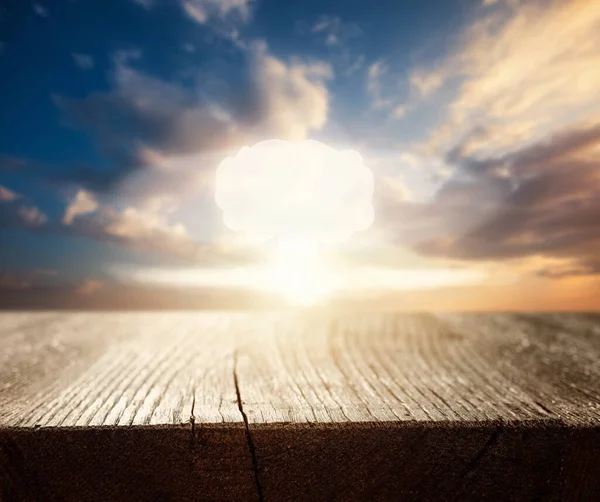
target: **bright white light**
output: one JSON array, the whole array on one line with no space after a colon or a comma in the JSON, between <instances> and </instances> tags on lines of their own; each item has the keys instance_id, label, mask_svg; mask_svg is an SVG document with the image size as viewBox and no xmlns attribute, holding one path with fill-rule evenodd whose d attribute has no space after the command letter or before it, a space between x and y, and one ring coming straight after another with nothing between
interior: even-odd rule
<instances>
[{"instance_id":1,"label":"bright white light","mask_svg":"<svg viewBox=\"0 0 600 502\"><path fill-rule=\"evenodd\" d=\"M275 267L268 275L267 288L282 292L291 303L309 305L325 298L331 293L332 284L328 272L319 254L318 244L315 240L301 239L286 239L278 243Z\"/></svg>"},{"instance_id":2,"label":"bright white light","mask_svg":"<svg viewBox=\"0 0 600 502\"><path fill-rule=\"evenodd\" d=\"M372 224L374 217L372 198L374 185L372 171L364 164L360 153L350 150L338 151L318 141L310 140L295 143L278 140L269 140L241 149L235 156L226 158L217 168L215 200L222 210L225 225L232 230L242 232L252 240L274 238L279 240L304 239L319 242L337 242L349 238L353 233L367 229Z\"/></svg>"},{"instance_id":3,"label":"bright white light","mask_svg":"<svg viewBox=\"0 0 600 502\"><path fill-rule=\"evenodd\" d=\"M424 290L478 284L488 280L488 274L482 269L439 268L403 270L373 267L335 265L330 258L325 264L320 252L320 245L343 241L356 232L367 229L373 221L373 175L357 152L336 150L316 141L304 141L299 143L271 140L241 149L235 156L226 159L218 166L215 199L223 213L224 223L232 230L241 232L252 242L273 238L278 242L272 265L226 269L144 269L120 271L119 276L138 282L179 287L238 288L276 293L294 304L310 304L323 300L362 293Z\"/></svg>"},{"instance_id":4,"label":"bright white light","mask_svg":"<svg viewBox=\"0 0 600 502\"><path fill-rule=\"evenodd\" d=\"M372 171L364 165L361 155L354 150L338 151L318 141L310 140L295 143L278 140L269 140L241 149L235 156L226 158L217 168L215 201L223 211L224 224L232 230L244 233L248 239L254 242L271 238L277 239L277 255L272 270L260 281L281 292L293 303L312 303L326 296L331 288L327 271L319 256L319 243L339 242L348 239L353 233L367 229L372 224L374 217L372 198L374 185Z\"/></svg>"},{"instance_id":5,"label":"bright white light","mask_svg":"<svg viewBox=\"0 0 600 502\"><path fill-rule=\"evenodd\" d=\"M404 270L372 267L326 268L319 255L305 248L301 251L302 245L291 253L284 252L282 257L278 258L274 267L252 267L233 269L211 269L195 268L173 269L132 269L128 267L115 271L121 279L132 280L139 283L178 287L235 288L251 289L270 292L281 292L291 301L306 303L312 298L343 297L345 293L409 291L431 290L450 287L475 285L490 281L490 274L483 269L473 268L469 269L445 268Z\"/></svg>"}]
</instances>

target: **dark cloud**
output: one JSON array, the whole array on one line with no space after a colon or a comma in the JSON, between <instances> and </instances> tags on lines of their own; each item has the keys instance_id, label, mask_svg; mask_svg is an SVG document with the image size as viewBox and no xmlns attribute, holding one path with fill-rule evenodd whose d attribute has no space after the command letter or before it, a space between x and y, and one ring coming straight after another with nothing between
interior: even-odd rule
<instances>
[{"instance_id":1,"label":"dark cloud","mask_svg":"<svg viewBox=\"0 0 600 502\"><path fill-rule=\"evenodd\" d=\"M597 251L600 247L600 160L595 153L600 146L600 125L563 132L547 140L495 158L474 158L464 154L469 149L460 144L446 156L456 167L455 174L440 188L432 202L419 204L407 202L388 204L383 214L400 241L425 254L465 260L498 260L539 256L569 260L575 263L574 267L557 272L545 271L541 275L557 277L572 274L594 273L597 268Z\"/></svg>"},{"instance_id":2,"label":"dark cloud","mask_svg":"<svg viewBox=\"0 0 600 502\"><path fill-rule=\"evenodd\" d=\"M226 288L217 290L196 288L163 288L155 286L130 286L106 283L95 289L86 288L90 281L77 282L33 287L19 290L0 288L0 310L10 310L21 309L25 310L52 309L81 310L136 310L189 310L193 309L222 310L269 309L285 307L284 301L277 295L239 289Z\"/></svg>"},{"instance_id":3,"label":"dark cloud","mask_svg":"<svg viewBox=\"0 0 600 502\"><path fill-rule=\"evenodd\" d=\"M50 269L34 269L23 271L11 271L3 269L0 269L0 291L19 291L32 288L33 287L47 285L48 279L57 276L57 271Z\"/></svg>"},{"instance_id":4,"label":"dark cloud","mask_svg":"<svg viewBox=\"0 0 600 502\"><path fill-rule=\"evenodd\" d=\"M56 169L37 165L34 169L41 177L54 181L77 183L93 191L100 192L111 190L123 180L132 174L153 166L156 155L167 156L183 156L216 151L239 143L243 136L233 114L210 99L198 89L175 82L168 82L134 69L132 64L142 56L138 51L116 53L114 60L114 67L111 74L112 90L93 93L83 98L73 98L55 95L53 99L56 105L63 113L67 124L86 131L93 140L99 153L110 162L110 169L104 170L84 165L74 165L55 174Z\"/></svg>"},{"instance_id":5,"label":"dark cloud","mask_svg":"<svg viewBox=\"0 0 600 502\"><path fill-rule=\"evenodd\" d=\"M150 171L159 178L160 184L167 180L162 164L183 157L196 157L194 172L216 166L215 162L206 162L207 158L226 153L250 140L254 141L275 136L284 139L302 139L312 130L320 129L327 120L329 94L324 82L331 77L331 67L321 62L301 63L297 61L287 63L271 57L263 45L245 47L247 62L237 79L230 79L216 90L212 88L217 79L198 72L194 85L166 81L134 68L135 61L142 56L139 52L120 52L115 55L111 91L92 93L85 98L53 97L56 105L63 113L67 123L88 133L102 156L110 161L110 169L100 169L85 165L73 165L66 168L29 163L20 159L5 159L4 168L19 169L53 182L74 183L95 192L113 190L132 174ZM190 178L184 172L173 172L173 176L185 180Z\"/></svg>"},{"instance_id":6,"label":"dark cloud","mask_svg":"<svg viewBox=\"0 0 600 502\"><path fill-rule=\"evenodd\" d=\"M569 277L600 275L600 261L588 265L563 267L547 267L537 271L537 275L541 277L545 277L553 279L559 279Z\"/></svg>"},{"instance_id":7,"label":"dark cloud","mask_svg":"<svg viewBox=\"0 0 600 502\"><path fill-rule=\"evenodd\" d=\"M103 192L111 190L124 180L137 166L140 167L144 164L140 161L128 163L129 168L124 169L114 166L107 169L102 169L92 165L83 163L74 163L62 165L56 165L20 157L0 157L0 171L15 172L47 184L59 186L71 185L85 188L92 191Z\"/></svg>"},{"instance_id":8,"label":"dark cloud","mask_svg":"<svg viewBox=\"0 0 600 502\"><path fill-rule=\"evenodd\" d=\"M94 138L101 153L112 162L114 168L106 173L84 167L67 173L66 181L79 181L86 186L100 190L110 188L132 173L150 165L152 161L147 156L148 150L157 151L164 155L186 155L216 150L230 146L241 139L236 125L223 114L202 103L195 103L181 88L165 89L153 89L149 83L147 89L140 84L135 92L131 89L92 95L82 99L55 97L55 103L66 115L72 124L85 130Z\"/></svg>"}]
</instances>

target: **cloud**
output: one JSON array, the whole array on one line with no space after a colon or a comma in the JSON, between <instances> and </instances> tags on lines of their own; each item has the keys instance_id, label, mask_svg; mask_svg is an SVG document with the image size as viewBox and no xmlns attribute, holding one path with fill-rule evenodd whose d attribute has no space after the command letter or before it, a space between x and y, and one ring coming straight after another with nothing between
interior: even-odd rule
<instances>
[{"instance_id":1,"label":"cloud","mask_svg":"<svg viewBox=\"0 0 600 502\"><path fill-rule=\"evenodd\" d=\"M407 105L399 105L394 108L392 115L393 117L399 119L403 118L406 114L408 110L408 109Z\"/></svg>"},{"instance_id":2,"label":"cloud","mask_svg":"<svg viewBox=\"0 0 600 502\"><path fill-rule=\"evenodd\" d=\"M300 20L295 23L295 29L297 34L305 38L310 45L314 45L315 39L325 45L329 54L328 60L339 75L347 77L362 69L365 63L365 56L358 52L357 39L362 36L363 30L357 23L345 21L341 17L332 15L321 15L313 21Z\"/></svg>"},{"instance_id":3,"label":"cloud","mask_svg":"<svg viewBox=\"0 0 600 502\"><path fill-rule=\"evenodd\" d=\"M344 76L350 76L355 73L359 71L363 68L365 63L365 59L364 55L361 55L349 63L343 72Z\"/></svg>"},{"instance_id":4,"label":"cloud","mask_svg":"<svg viewBox=\"0 0 600 502\"><path fill-rule=\"evenodd\" d=\"M47 8L42 5L38 3L33 3L32 7L34 12L39 16L42 17L47 17L49 16L49 12Z\"/></svg>"},{"instance_id":5,"label":"cloud","mask_svg":"<svg viewBox=\"0 0 600 502\"><path fill-rule=\"evenodd\" d=\"M449 67L445 66L442 66L433 70L417 69L410 73L409 80L411 89L419 98L426 98L441 88L450 75Z\"/></svg>"},{"instance_id":6,"label":"cloud","mask_svg":"<svg viewBox=\"0 0 600 502\"><path fill-rule=\"evenodd\" d=\"M34 269L14 271L0 269L0 308L27 308L35 305L39 308L47 307L51 308L55 306L55 299L60 298L58 307L71 308L76 305L78 297L94 297L104 286L104 282L96 279L74 280L59 276L57 269Z\"/></svg>"},{"instance_id":7,"label":"cloud","mask_svg":"<svg viewBox=\"0 0 600 502\"><path fill-rule=\"evenodd\" d=\"M67 207L63 220L64 226L57 230L73 236L81 236L103 242L109 242L139 250L153 252L169 256L182 258L193 262L202 256L203 248L194 241L183 225L178 223L170 224L161 212L161 205L148 209L129 207L121 211L99 204L88 192L80 191Z\"/></svg>"},{"instance_id":8,"label":"cloud","mask_svg":"<svg viewBox=\"0 0 600 502\"><path fill-rule=\"evenodd\" d=\"M0 289L17 290L29 288L31 284L29 278L14 274L0 269Z\"/></svg>"},{"instance_id":9,"label":"cloud","mask_svg":"<svg viewBox=\"0 0 600 502\"><path fill-rule=\"evenodd\" d=\"M547 139L499 156L483 158L464 153L470 151L460 145L448 154L458 171L445 182L431 202L391 202L385 209L385 218L399 241L427 255L463 260L480 260L497 261L523 259L534 256L556 259L569 264L560 268L561 272L544 272L545 276L565 275L565 270L594 271L598 266L597 250L600 246L600 163L597 155L600 150L600 123L592 125L568 129Z\"/></svg>"},{"instance_id":10,"label":"cloud","mask_svg":"<svg viewBox=\"0 0 600 502\"><path fill-rule=\"evenodd\" d=\"M102 287L91 294L77 294L77 288L81 287L81 283L66 282L53 285L32 287L24 289L4 289L0 287L0 310L37 309L50 310L59 309L88 311L93 310L163 310L167 309L180 310L244 310L256 308L261 309L283 307L283 301L276 295L236 288L220 288L216 289L160 287L156 285L125 285L104 282Z\"/></svg>"},{"instance_id":11,"label":"cloud","mask_svg":"<svg viewBox=\"0 0 600 502\"><path fill-rule=\"evenodd\" d=\"M345 22L338 16L330 16L324 15L319 17L311 27L311 33L323 36L325 44L329 46L339 46L344 44L351 39L358 37L362 34L362 31L356 23L349 23Z\"/></svg>"},{"instance_id":12,"label":"cloud","mask_svg":"<svg viewBox=\"0 0 600 502\"><path fill-rule=\"evenodd\" d=\"M402 176L397 175L395 176L382 176L378 179L377 190L379 199L386 201L392 201L392 203L404 202L411 201L413 197L411 192L404 180Z\"/></svg>"},{"instance_id":13,"label":"cloud","mask_svg":"<svg viewBox=\"0 0 600 502\"><path fill-rule=\"evenodd\" d=\"M183 50L188 53L194 53L196 49L194 45L190 43L184 43L182 47Z\"/></svg>"},{"instance_id":14,"label":"cloud","mask_svg":"<svg viewBox=\"0 0 600 502\"><path fill-rule=\"evenodd\" d=\"M311 131L320 129L326 124L329 108L329 93L325 84L333 75L331 67L327 64L319 61L304 63L293 61L288 64L266 54L260 54L255 57L251 80L252 113L251 120L262 138L276 137L280 139L304 140Z\"/></svg>"},{"instance_id":15,"label":"cloud","mask_svg":"<svg viewBox=\"0 0 600 502\"><path fill-rule=\"evenodd\" d=\"M346 239L354 233L368 228L373 222L373 208L371 199L373 191L373 175L358 152L349 150L339 151L313 140L295 143L278 140L269 140L242 149L233 157L228 157L218 167L216 185L216 202L223 211L223 219L229 229L245 233L251 239L305 239L317 241L338 241Z\"/></svg>"},{"instance_id":16,"label":"cloud","mask_svg":"<svg viewBox=\"0 0 600 502\"><path fill-rule=\"evenodd\" d=\"M520 272L553 279L590 276L597 273L599 263L596 250L600 248L600 93L600 31L600 3L580 0L566 2L550 0L526 2L499 1L478 12L485 14L468 26L443 60L413 69L407 80L410 93L407 108L428 107L442 119L421 144L414 144L412 153L439 159L429 166L419 161L419 169L431 171L431 184L441 183L432 196L406 199L401 190L396 195L380 182L377 186L378 220L397 245L406 246L425 257L490 263L525 264ZM371 76L374 83L381 82L382 67L374 67ZM371 88L382 96L381 87Z\"/></svg>"},{"instance_id":17,"label":"cloud","mask_svg":"<svg viewBox=\"0 0 600 502\"><path fill-rule=\"evenodd\" d=\"M163 198L147 198L144 205L139 207L127 207L121 210L105 204L101 204L89 193L80 190L67 207L61 224L52 224L47 226L46 231L109 243L190 263L208 263L215 265L222 263L233 263L255 260L254 256L244 248L235 249L215 242L207 243L198 243L182 223L170 222L170 214L174 207L170 204L171 200Z\"/></svg>"},{"instance_id":18,"label":"cloud","mask_svg":"<svg viewBox=\"0 0 600 502\"><path fill-rule=\"evenodd\" d=\"M114 166L108 169L99 169L92 165L84 163L58 164L52 164L21 157L0 157L0 170L10 172L16 172L22 175L37 179L49 184L58 186L71 185L80 186L90 190L103 192L112 189L134 170L132 167Z\"/></svg>"},{"instance_id":19,"label":"cloud","mask_svg":"<svg viewBox=\"0 0 600 502\"><path fill-rule=\"evenodd\" d=\"M562 279L576 277L587 277L596 275L600 275L600 259L597 262L585 265L569 264L543 268L537 271L537 276L553 279Z\"/></svg>"},{"instance_id":20,"label":"cloud","mask_svg":"<svg viewBox=\"0 0 600 502\"><path fill-rule=\"evenodd\" d=\"M219 243L198 243L181 223L171 223L168 218L174 207L171 199L158 197L145 198L143 206L137 207L126 207L122 210L100 203L93 194L80 189L68 205L60 222L51 220L35 206L31 204L21 195L0 186L0 227L16 227L46 234L54 234L85 238L113 244L191 263L209 263L213 264L252 261L257 258L248 250L240 247L235 248Z\"/></svg>"},{"instance_id":21,"label":"cloud","mask_svg":"<svg viewBox=\"0 0 600 502\"><path fill-rule=\"evenodd\" d=\"M26 160L19 157L3 155L0 155L0 169L6 171L12 172L14 171L18 171L23 168L27 166L28 162Z\"/></svg>"},{"instance_id":22,"label":"cloud","mask_svg":"<svg viewBox=\"0 0 600 502\"><path fill-rule=\"evenodd\" d=\"M139 57L139 53L117 53L112 79L114 88L111 92L95 93L83 99L55 97L56 104L69 118L73 124L89 132L96 140L99 150L114 163L113 180L117 182L131 173L148 165L147 152L154 151L164 155L182 155L220 149L240 142L241 134L237 125L227 111L196 92L175 83L167 82L134 69L130 65L131 61Z\"/></svg>"},{"instance_id":23,"label":"cloud","mask_svg":"<svg viewBox=\"0 0 600 502\"><path fill-rule=\"evenodd\" d=\"M180 0L181 6L186 14L193 20L201 24L206 24L212 19L216 19L222 21L230 20L230 18L234 17L241 22L245 22L249 20L251 16L251 0Z\"/></svg>"},{"instance_id":24,"label":"cloud","mask_svg":"<svg viewBox=\"0 0 600 502\"><path fill-rule=\"evenodd\" d=\"M91 279L87 279L80 284L75 290L76 294L85 296L90 295L101 289L105 285L102 281Z\"/></svg>"},{"instance_id":25,"label":"cloud","mask_svg":"<svg viewBox=\"0 0 600 502\"><path fill-rule=\"evenodd\" d=\"M97 202L92 195L84 190L80 190L73 201L67 206L62 220L64 224L68 225L72 224L74 219L78 216L93 212L97 210L99 206Z\"/></svg>"},{"instance_id":26,"label":"cloud","mask_svg":"<svg viewBox=\"0 0 600 502\"><path fill-rule=\"evenodd\" d=\"M5 202L9 202L14 200L18 198L19 196L18 194L6 188L7 187L0 186L0 203Z\"/></svg>"},{"instance_id":27,"label":"cloud","mask_svg":"<svg viewBox=\"0 0 600 502\"><path fill-rule=\"evenodd\" d=\"M46 215L40 211L37 207L30 205L24 205L19 207L17 213L19 218L24 222L25 226L36 227L41 225L45 223L47 219Z\"/></svg>"},{"instance_id":28,"label":"cloud","mask_svg":"<svg viewBox=\"0 0 600 502\"><path fill-rule=\"evenodd\" d=\"M130 0L134 3L146 9L149 9L153 7L155 2L155 0Z\"/></svg>"},{"instance_id":29,"label":"cloud","mask_svg":"<svg viewBox=\"0 0 600 502\"><path fill-rule=\"evenodd\" d=\"M148 167L157 154L165 156L187 155L225 148L242 141L243 134L228 112L196 91L188 89L176 83L167 82L133 69L129 63L141 55L134 53L117 53L112 79L114 87L112 91L92 94L82 100L55 96L56 105L67 115L72 124L89 132L95 140L101 153L113 162L112 169L101 172L83 169L80 178L90 177L88 187L94 190L108 190L132 173Z\"/></svg>"},{"instance_id":30,"label":"cloud","mask_svg":"<svg viewBox=\"0 0 600 502\"><path fill-rule=\"evenodd\" d=\"M90 55L79 53L73 53L72 56L75 62L81 69L86 70L92 69L94 66L94 59Z\"/></svg>"},{"instance_id":31,"label":"cloud","mask_svg":"<svg viewBox=\"0 0 600 502\"><path fill-rule=\"evenodd\" d=\"M378 60L370 65L367 72L367 76L366 87L368 95L371 97L372 103L372 107L375 109L379 109L386 108L392 105L392 100L384 96L382 78L389 73L389 68L385 62L381 60Z\"/></svg>"},{"instance_id":32,"label":"cloud","mask_svg":"<svg viewBox=\"0 0 600 502\"><path fill-rule=\"evenodd\" d=\"M0 227L16 227L33 228L42 226L47 220L47 216L35 206L29 203L23 196L0 185Z\"/></svg>"},{"instance_id":33,"label":"cloud","mask_svg":"<svg viewBox=\"0 0 600 502\"><path fill-rule=\"evenodd\" d=\"M367 70L366 79L366 91L371 101L371 108L374 110L381 110L386 111L389 117L395 119L399 119L403 118L412 105L407 103L400 102L397 95L397 90L390 86L390 82L395 80L390 71L390 67L383 59L379 59L370 65Z\"/></svg>"},{"instance_id":34,"label":"cloud","mask_svg":"<svg viewBox=\"0 0 600 502\"><path fill-rule=\"evenodd\" d=\"M42 285L47 283L47 279L57 276L58 272L52 269L34 269L16 272L2 269L0 269L0 290L4 290L15 291L29 289L33 287Z\"/></svg>"},{"instance_id":35,"label":"cloud","mask_svg":"<svg viewBox=\"0 0 600 502\"><path fill-rule=\"evenodd\" d=\"M489 155L493 152L505 150L507 143L512 147L541 139L548 134L600 112L600 103L597 98L600 88L600 33L597 27L600 22L600 3L583 0L551 0L527 2L501 2L466 28L456 46L442 63L429 70L421 68L414 69L409 78L417 100L425 98L443 88L454 96L445 108L446 116L429 140L430 147L438 149L448 147L476 124L484 124L489 132L488 137L478 147L482 155Z\"/></svg>"},{"instance_id":36,"label":"cloud","mask_svg":"<svg viewBox=\"0 0 600 502\"><path fill-rule=\"evenodd\" d=\"M231 101L217 102L208 98L202 87L192 88L162 80L135 69L132 65L141 55L136 52L116 54L112 77L113 89L81 99L55 97L56 103L74 125L88 131L96 141L99 149L113 164L107 169L97 169L85 165L55 166L14 158L1 159L3 168L57 183L74 185L79 189L66 208L61 222L49 222L41 212L21 199L1 203L0 224L20 226L92 239L177 258L194 263L232 262L253 259L245 249L226 249L219 245L198 244L182 224L171 223L169 207L177 206L185 196L207 196L215 168L226 153L250 141L273 137L300 140L326 123L330 96L325 83L333 76L330 66L319 61L283 61L273 57L263 47L249 49L247 75L242 88ZM119 210L112 206L115 194L120 200ZM3 192L3 198L13 197L7 192Z\"/></svg>"},{"instance_id":37,"label":"cloud","mask_svg":"<svg viewBox=\"0 0 600 502\"><path fill-rule=\"evenodd\" d=\"M271 56L263 49L251 49L248 58L248 72L241 88L232 91L230 98L211 99L200 83L195 89L176 82L168 82L136 69L131 65L142 55L138 52L120 52L115 57L111 91L91 94L85 98L77 99L55 96L55 102L73 125L83 129L92 135L101 153L113 162L113 168L102 171L76 166L64 174L64 180L78 182L93 191L104 191L112 188L134 173L157 167L154 171L163 182L167 176L163 164L178 163L177 158L187 159L188 165L197 155L197 163L191 166L195 173L217 166L207 161L209 157L242 145L251 139L258 140L274 136L286 139L303 139L312 131L323 127L327 120L330 97L325 83L333 76L330 66L320 61L304 62L297 61L285 62ZM57 179L56 169L44 169L50 177ZM182 172L173 172L178 177Z\"/></svg>"}]
</instances>

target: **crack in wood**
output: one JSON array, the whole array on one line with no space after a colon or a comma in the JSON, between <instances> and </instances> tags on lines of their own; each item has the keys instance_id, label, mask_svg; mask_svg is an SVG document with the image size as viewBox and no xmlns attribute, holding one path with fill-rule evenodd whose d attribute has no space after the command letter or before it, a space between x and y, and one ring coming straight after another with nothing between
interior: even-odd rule
<instances>
[{"instance_id":1,"label":"crack in wood","mask_svg":"<svg viewBox=\"0 0 600 502\"><path fill-rule=\"evenodd\" d=\"M234 350L233 359L233 375L238 407L244 423L246 436L251 457L255 484L259 501L260 502L264 501L262 488L259 477L257 456L253 439L250 431L248 418L243 406L237 372L237 360L238 354L237 350Z\"/></svg>"},{"instance_id":2,"label":"crack in wood","mask_svg":"<svg viewBox=\"0 0 600 502\"><path fill-rule=\"evenodd\" d=\"M483 446L470 461L459 478L462 480L462 486L460 490L457 490L457 496L452 500L458 500L462 493L467 483L467 480L471 475L481 461L489 452L492 447L498 442L502 432L502 426L496 426L491 433Z\"/></svg>"},{"instance_id":3,"label":"crack in wood","mask_svg":"<svg viewBox=\"0 0 600 502\"><path fill-rule=\"evenodd\" d=\"M191 430L191 436L190 440L191 442L192 450L194 449L195 439L195 416L194 412L195 408L195 387L194 385L192 397L192 402L190 418Z\"/></svg>"}]
</instances>

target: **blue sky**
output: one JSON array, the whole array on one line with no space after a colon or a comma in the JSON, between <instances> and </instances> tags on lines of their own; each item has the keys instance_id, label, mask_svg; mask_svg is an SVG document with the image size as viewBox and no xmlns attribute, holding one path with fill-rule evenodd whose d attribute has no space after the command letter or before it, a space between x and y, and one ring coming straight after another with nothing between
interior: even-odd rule
<instances>
[{"instance_id":1,"label":"blue sky","mask_svg":"<svg viewBox=\"0 0 600 502\"><path fill-rule=\"evenodd\" d=\"M600 241L597 166L600 108L600 45L596 45L600 8L591 1L448 0L413 2L230 0L58 0L33 2L13 0L2 4L0 19L0 284L13 298L43 287L89 296L128 285L113 274L114 267L228 267L260 261L263 251L243 242L225 227L211 191L217 163L245 145L272 138L293 140L318 139L336 148L358 149L375 175L375 225L337 250L340 260L366 267L415 268L458 268L485 273L487 288L528 287L539 293L550 286L579 305L596 286L600 263L594 250ZM551 301L540 293L538 306Z\"/></svg>"}]
</instances>

